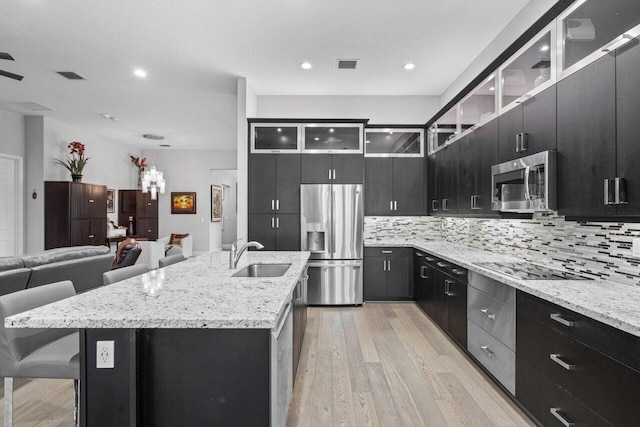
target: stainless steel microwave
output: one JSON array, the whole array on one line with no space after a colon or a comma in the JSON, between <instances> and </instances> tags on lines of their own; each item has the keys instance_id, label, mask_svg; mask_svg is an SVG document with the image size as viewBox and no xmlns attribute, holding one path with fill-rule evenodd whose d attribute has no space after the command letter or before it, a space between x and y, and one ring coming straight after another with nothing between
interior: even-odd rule
<instances>
[{"instance_id":1,"label":"stainless steel microwave","mask_svg":"<svg viewBox=\"0 0 640 427\"><path fill-rule=\"evenodd\" d=\"M492 179L492 210L504 212L517 212L522 213L556 211L556 150L550 150L495 165L491 167Z\"/></svg>"}]
</instances>

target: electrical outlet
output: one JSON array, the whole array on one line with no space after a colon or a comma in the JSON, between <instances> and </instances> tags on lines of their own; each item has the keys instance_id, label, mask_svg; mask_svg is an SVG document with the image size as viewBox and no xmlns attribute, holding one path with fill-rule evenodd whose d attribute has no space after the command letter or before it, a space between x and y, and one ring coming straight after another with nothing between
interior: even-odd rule
<instances>
[{"instance_id":1,"label":"electrical outlet","mask_svg":"<svg viewBox=\"0 0 640 427\"><path fill-rule=\"evenodd\" d=\"M110 368L114 368L114 341L96 341L96 369Z\"/></svg>"},{"instance_id":2,"label":"electrical outlet","mask_svg":"<svg viewBox=\"0 0 640 427\"><path fill-rule=\"evenodd\" d=\"M632 241L632 255L635 257L640 258L640 238L633 238Z\"/></svg>"}]
</instances>

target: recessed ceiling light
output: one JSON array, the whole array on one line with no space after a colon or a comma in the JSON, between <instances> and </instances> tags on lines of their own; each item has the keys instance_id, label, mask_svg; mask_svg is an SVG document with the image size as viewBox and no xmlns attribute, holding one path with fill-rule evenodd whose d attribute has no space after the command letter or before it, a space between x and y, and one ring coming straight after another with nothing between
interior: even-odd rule
<instances>
[{"instance_id":1,"label":"recessed ceiling light","mask_svg":"<svg viewBox=\"0 0 640 427\"><path fill-rule=\"evenodd\" d=\"M99 115L105 119L107 119L113 121L119 121L119 118L113 116L108 114L103 113Z\"/></svg>"},{"instance_id":2,"label":"recessed ceiling light","mask_svg":"<svg viewBox=\"0 0 640 427\"><path fill-rule=\"evenodd\" d=\"M304 62L300 64L301 68L305 69L306 70L311 69L312 67L312 65L308 62Z\"/></svg>"},{"instance_id":3,"label":"recessed ceiling light","mask_svg":"<svg viewBox=\"0 0 640 427\"><path fill-rule=\"evenodd\" d=\"M134 71L134 75L140 78L144 78L147 76L147 72L143 69L139 68L136 68Z\"/></svg>"},{"instance_id":4,"label":"recessed ceiling light","mask_svg":"<svg viewBox=\"0 0 640 427\"><path fill-rule=\"evenodd\" d=\"M415 64L411 63L408 63L404 65L404 69L407 70L413 70L415 68Z\"/></svg>"},{"instance_id":5,"label":"recessed ceiling light","mask_svg":"<svg viewBox=\"0 0 640 427\"><path fill-rule=\"evenodd\" d=\"M541 51L545 51L549 50L549 46L547 45L543 45L540 49Z\"/></svg>"}]
</instances>

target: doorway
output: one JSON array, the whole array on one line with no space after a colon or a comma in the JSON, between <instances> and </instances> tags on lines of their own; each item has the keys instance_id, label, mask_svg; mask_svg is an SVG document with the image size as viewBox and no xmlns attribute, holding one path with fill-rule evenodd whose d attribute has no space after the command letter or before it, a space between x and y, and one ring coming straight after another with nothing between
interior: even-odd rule
<instances>
[{"instance_id":1,"label":"doorway","mask_svg":"<svg viewBox=\"0 0 640 427\"><path fill-rule=\"evenodd\" d=\"M209 231L209 250L228 250L237 237L237 169L211 169L209 182L213 185L220 187L222 190L222 213L220 221L211 221Z\"/></svg>"},{"instance_id":2,"label":"doorway","mask_svg":"<svg viewBox=\"0 0 640 427\"><path fill-rule=\"evenodd\" d=\"M0 256L13 256L22 254L23 250L23 196L24 189L22 167L23 158L2 154L0 154L0 200L3 200L0 204Z\"/></svg>"}]
</instances>

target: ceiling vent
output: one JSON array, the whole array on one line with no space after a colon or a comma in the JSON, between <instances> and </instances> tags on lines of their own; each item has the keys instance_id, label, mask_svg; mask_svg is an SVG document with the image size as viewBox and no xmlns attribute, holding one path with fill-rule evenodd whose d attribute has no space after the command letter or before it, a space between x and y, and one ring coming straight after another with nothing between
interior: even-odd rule
<instances>
[{"instance_id":1,"label":"ceiling vent","mask_svg":"<svg viewBox=\"0 0 640 427\"><path fill-rule=\"evenodd\" d=\"M47 107L41 105L34 102L13 102L12 104L31 111L51 111L51 109Z\"/></svg>"},{"instance_id":2,"label":"ceiling vent","mask_svg":"<svg viewBox=\"0 0 640 427\"><path fill-rule=\"evenodd\" d=\"M143 137L150 140L164 140L164 136L153 134L144 134Z\"/></svg>"},{"instance_id":3,"label":"ceiling vent","mask_svg":"<svg viewBox=\"0 0 640 427\"><path fill-rule=\"evenodd\" d=\"M5 60L9 60L14 61L14 58L8 53L4 52L0 52L0 59Z\"/></svg>"},{"instance_id":4,"label":"ceiling vent","mask_svg":"<svg viewBox=\"0 0 640 427\"><path fill-rule=\"evenodd\" d=\"M358 60L357 59L353 59L351 60L337 60L337 68L340 69L356 69Z\"/></svg>"},{"instance_id":5,"label":"ceiling vent","mask_svg":"<svg viewBox=\"0 0 640 427\"><path fill-rule=\"evenodd\" d=\"M160 147L167 148L171 147L171 145L167 144L159 144Z\"/></svg>"},{"instance_id":6,"label":"ceiling vent","mask_svg":"<svg viewBox=\"0 0 640 427\"><path fill-rule=\"evenodd\" d=\"M72 80L85 80L83 77L74 72L68 71L63 71L61 72L57 72L57 73L66 78Z\"/></svg>"}]
</instances>

